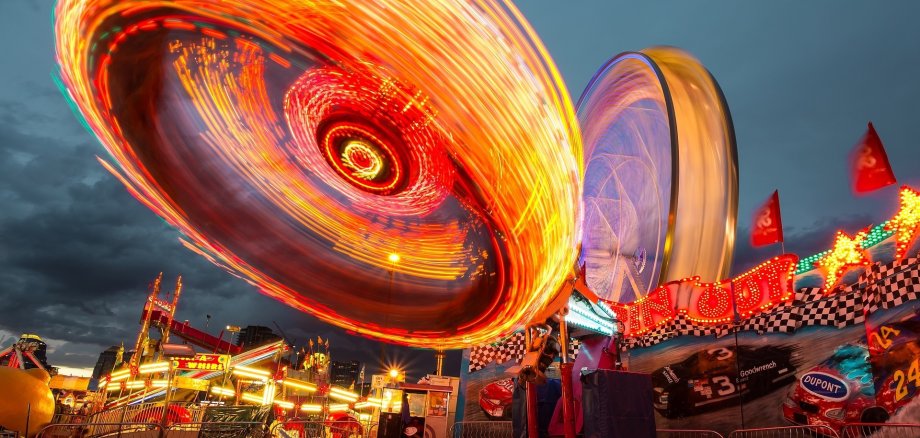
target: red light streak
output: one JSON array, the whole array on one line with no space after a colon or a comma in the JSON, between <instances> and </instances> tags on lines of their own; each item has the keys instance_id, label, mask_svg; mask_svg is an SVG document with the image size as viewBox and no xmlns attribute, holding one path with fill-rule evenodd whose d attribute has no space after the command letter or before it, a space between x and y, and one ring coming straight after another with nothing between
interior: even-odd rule
<instances>
[{"instance_id":1,"label":"red light streak","mask_svg":"<svg viewBox=\"0 0 920 438\"><path fill-rule=\"evenodd\" d=\"M281 302L357 333L411 345L450 348L489 341L507 334L547 304L570 273L580 234L581 149L576 117L561 79L542 45L512 5L493 1L445 2L411 1L345 2L251 1L161 1L61 0L56 10L57 52L66 89L109 154L104 164L137 199L183 233L183 244ZM389 254L399 254L399 263L389 262Z\"/></svg>"}]
</instances>

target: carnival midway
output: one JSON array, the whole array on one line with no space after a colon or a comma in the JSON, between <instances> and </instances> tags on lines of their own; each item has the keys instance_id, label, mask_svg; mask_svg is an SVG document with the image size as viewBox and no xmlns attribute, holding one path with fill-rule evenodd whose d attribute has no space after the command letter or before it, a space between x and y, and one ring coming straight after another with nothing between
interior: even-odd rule
<instances>
[{"instance_id":1,"label":"carnival midway","mask_svg":"<svg viewBox=\"0 0 920 438\"><path fill-rule=\"evenodd\" d=\"M58 0L53 21L60 88L107 154L98 161L137 200L181 233L183 245L269 297L331 325L377 341L431 350L438 362L430 374L410 378L398 367L370 376L353 365L346 380L339 379L330 340L317 337L300 346L266 327L197 327L176 318L183 294L182 277L155 276L148 291L138 291L138 337L107 350L94 379L52 375L41 334L28 333L0 351L0 437L324 437L328 438L673 437L920 437L920 188L897 182L880 135L870 123L851 151L851 183L854 194L888 201L889 219L857 230L827 230L826 249L813 255L786 252L778 191L769 196L750 222L751 236L738 235L738 149L728 103L713 75L692 55L675 47L651 47L614 56L601 65L575 103L537 34L510 1L338 1ZM747 271L731 276L736 238L774 253ZM446 350L463 350L459 376L444 376Z\"/></svg>"}]
</instances>

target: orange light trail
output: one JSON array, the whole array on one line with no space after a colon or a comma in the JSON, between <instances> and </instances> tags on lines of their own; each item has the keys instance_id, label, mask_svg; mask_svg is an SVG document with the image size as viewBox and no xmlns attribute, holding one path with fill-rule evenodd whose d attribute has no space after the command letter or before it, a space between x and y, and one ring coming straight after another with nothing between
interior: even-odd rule
<instances>
[{"instance_id":1,"label":"orange light trail","mask_svg":"<svg viewBox=\"0 0 920 438\"><path fill-rule=\"evenodd\" d=\"M183 233L185 246L286 304L358 334L415 346L453 348L493 341L511 332L548 304L570 274L581 235L581 143L573 108L560 76L534 32L510 3L495 1L300 1L290 0L164 1L62 0L55 11L57 54L66 91L110 156L103 163L137 199Z\"/></svg>"}]
</instances>

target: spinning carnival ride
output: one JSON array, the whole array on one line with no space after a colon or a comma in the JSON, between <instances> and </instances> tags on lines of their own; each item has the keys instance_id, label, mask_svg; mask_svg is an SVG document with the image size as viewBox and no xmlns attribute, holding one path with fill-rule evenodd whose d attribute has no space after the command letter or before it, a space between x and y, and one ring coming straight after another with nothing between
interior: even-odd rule
<instances>
[{"instance_id":1,"label":"spinning carnival ride","mask_svg":"<svg viewBox=\"0 0 920 438\"><path fill-rule=\"evenodd\" d=\"M454 348L494 341L529 322L540 322L564 306L574 286L576 258L585 265L588 301L638 299L661 282L693 274L716 279L727 271L732 249L737 181L733 137L726 106L714 81L696 61L677 49L659 48L618 56L598 71L575 110L556 68L531 28L512 4L494 1L451 1L305 2L294 0L170 1L61 0L56 11L57 50L65 90L110 155L101 161L139 200L183 233L183 244L273 297L330 323L374 338L421 347ZM598 323L611 333L609 315Z\"/></svg>"},{"instance_id":2,"label":"spinning carnival ride","mask_svg":"<svg viewBox=\"0 0 920 438\"><path fill-rule=\"evenodd\" d=\"M485 342L506 334L544 308L570 273L580 235L580 141L573 109L560 77L541 44L513 6L494 2L433 2L396 0L375 2L63 0L56 10L57 49L65 89L111 156L101 162L142 202L182 232L185 245L288 305L355 332L403 344L449 348Z\"/></svg>"},{"instance_id":3,"label":"spinning carnival ride","mask_svg":"<svg viewBox=\"0 0 920 438\"><path fill-rule=\"evenodd\" d=\"M737 204L737 164L734 137L727 106L717 85L708 72L692 57L678 49L658 47L635 53L626 53L609 60L592 78L578 103L578 114L584 146L585 166L583 201L585 212L580 263L586 267L586 285L603 299L613 302L632 302L663 283L697 275L709 281L727 277L732 255Z\"/></svg>"}]
</instances>

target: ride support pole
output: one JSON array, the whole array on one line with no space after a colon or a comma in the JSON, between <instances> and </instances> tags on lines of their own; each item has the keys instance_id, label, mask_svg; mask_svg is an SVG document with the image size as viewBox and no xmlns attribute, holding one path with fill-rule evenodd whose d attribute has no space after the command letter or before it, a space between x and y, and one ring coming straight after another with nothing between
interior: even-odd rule
<instances>
[{"instance_id":1,"label":"ride support pole","mask_svg":"<svg viewBox=\"0 0 920 438\"><path fill-rule=\"evenodd\" d=\"M526 393L527 423L527 434L528 438L539 438L537 404L537 390L535 382L527 382L525 387Z\"/></svg>"},{"instance_id":2,"label":"ride support pole","mask_svg":"<svg viewBox=\"0 0 920 438\"><path fill-rule=\"evenodd\" d=\"M29 429L30 418L31 412L31 403L28 403L27 407L27 411L25 421L25 435L26 437L31 436Z\"/></svg>"},{"instance_id":3,"label":"ride support pole","mask_svg":"<svg viewBox=\"0 0 920 438\"><path fill-rule=\"evenodd\" d=\"M564 433L565 438L575 438L576 434L575 429L576 425L574 399L573 391L572 372L574 364L570 363L565 363L560 365L560 369L562 384L562 390Z\"/></svg>"},{"instance_id":4,"label":"ride support pole","mask_svg":"<svg viewBox=\"0 0 920 438\"><path fill-rule=\"evenodd\" d=\"M558 315L560 329L559 331L560 355L560 369L562 388L563 418L563 429L565 438L575 438L576 434L575 427L575 411L572 374L574 364L569 361L568 354L569 342L565 317L568 308L564 308Z\"/></svg>"},{"instance_id":5,"label":"ride support pole","mask_svg":"<svg viewBox=\"0 0 920 438\"><path fill-rule=\"evenodd\" d=\"M444 349L436 349L435 357L436 359L436 370L435 374L438 376L442 376L443 367L443 363L445 356Z\"/></svg>"},{"instance_id":6,"label":"ride support pole","mask_svg":"<svg viewBox=\"0 0 920 438\"><path fill-rule=\"evenodd\" d=\"M527 438L539 438L538 422L537 417L537 394L536 383L532 381L527 381L525 384L526 406L527 422ZM525 328L525 343L530 349L534 341L532 327Z\"/></svg>"}]
</instances>

